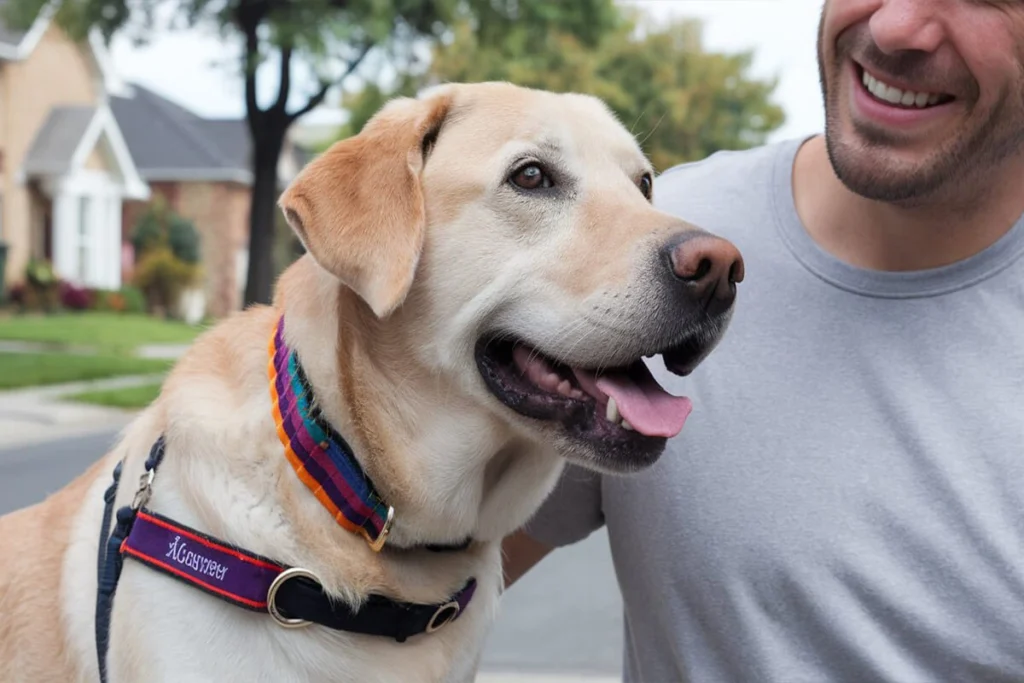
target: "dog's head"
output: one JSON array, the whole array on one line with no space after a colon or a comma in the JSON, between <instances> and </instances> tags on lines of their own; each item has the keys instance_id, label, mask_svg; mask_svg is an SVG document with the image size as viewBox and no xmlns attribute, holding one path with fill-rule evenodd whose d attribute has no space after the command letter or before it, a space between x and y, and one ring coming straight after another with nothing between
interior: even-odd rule
<instances>
[{"instance_id":1,"label":"dog's head","mask_svg":"<svg viewBox=\"0 0 1024 683\"><path fill-rule=\"evenodd\" d=\"M686 376L709 354L726 329L744 266L733 245L651 207L652 169L633 137L599 100L583 95L550 93L499 83L445 86L416 98L389 102L357 135L338 143L308 165L281 198L280 207L313 259L359 296L387 334L404 336L420 365L433 375L446 374L455 386L523 435L553 445L561 455L584 466L614 472L634 470L653 463L686 420L690 401L667 394L649 374L642 358L661 354L668 370Z\"/></svg>"}]
</instances>

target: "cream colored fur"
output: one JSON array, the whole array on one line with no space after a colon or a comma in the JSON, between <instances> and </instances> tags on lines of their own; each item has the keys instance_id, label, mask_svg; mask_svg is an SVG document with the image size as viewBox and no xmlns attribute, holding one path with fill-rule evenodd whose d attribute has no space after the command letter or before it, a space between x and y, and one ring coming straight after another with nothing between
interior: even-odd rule
<instances>
[{"instance_id":1,"label":"cream colored fur","mask_svg":"<svg viewBox=\"0 0 1024 683\"><path fill-rule=\"evenodd\" d=\"M486 391L473 360L473 345L486 325L498 323L525 331L554 350L590 363L609 359L649 325L638 247L689 226L654 210L635 182L649 167L635 140L598 100L578 95L558 95L499 84L449 86L387 106L362 133L313 161L282 199L281 206L309 251L281 276L273 305L249 308L204 333L176 365L157 400L130 425L110 453L66 488L33 507L0 518L0 678L7 683L97 682L93 623L96 592L96 554L104 491L118 459L126 462L116 506L128 504L151 445L160 433L167 437L167 454L154 482L150 509L254 552L316 572L328 592L356 605L373 591L411 601L440 602L475 575L480 585L467 611L454 624L402 644L320 628L284 630L266 615L243 611L126 558L113 607L109 667L111 683L265 682L470 682L498 604L501 580L499 541L526 521L553 486L564 461L549 428L514 414ZM267 373L268 343L279 314L287 320L287 340L298 352L320 403L397 514L394 530L381 554L339 526L292 472L274 430ZM511 200L498 190L509 152L549 141L561 147L564 167L580 182L577 195L555 212L542 203ZM470 535L477 541L464 553L434 553L403 548L422 542L454 542ZM440 122L440 137L424 158L420 144Z\"/></svg>"}]
</instances>

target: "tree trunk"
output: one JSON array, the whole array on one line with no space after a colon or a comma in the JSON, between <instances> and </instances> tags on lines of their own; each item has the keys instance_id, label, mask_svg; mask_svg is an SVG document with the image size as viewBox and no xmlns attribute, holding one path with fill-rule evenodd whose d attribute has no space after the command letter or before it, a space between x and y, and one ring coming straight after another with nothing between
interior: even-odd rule
<instances>
[{"instance_id":1,"label":"tree trunk","mask_svg":"<svg viewBox=\"0 0 1024 683\"><path fill-rule=\"evenodd\" d=\"M286 106L291 86L290 68L294 45L288 44L279 46L280 56L279 86L276 100L267 109L261 109L256 99L256 67L259 61L259 42L257 31L269 12L271 3L266 0L259 2L243 0L237 4L235 20L247 43L243 57L247 119L253 151L252 166L254 173L250 208L249 233L249 255L243 306L271 303L273 293L275 228L278 196L277 169L286 133L293 122L321 104L327 95L331 83L321 82L320 90L295 112L288 112ZM372 47L370 43L362 46L350 62L343 78L359 65Z\"/></svg>"},{"instance_id":2,"label":"tree trunk","mask_svg":"<svg viewBox=\"0 0 1024 683\"><path fill-rule=\"evenodd\" d=\"M260 135L254 137L254 173L249 220L249 249L247 275L243 306L271 303L274 277L274 252L276 215L278 194L277 169L282 149L284 136L289 122L285 120L279 122L265 119L261 123Z\"/></svg>"}]
</instances>

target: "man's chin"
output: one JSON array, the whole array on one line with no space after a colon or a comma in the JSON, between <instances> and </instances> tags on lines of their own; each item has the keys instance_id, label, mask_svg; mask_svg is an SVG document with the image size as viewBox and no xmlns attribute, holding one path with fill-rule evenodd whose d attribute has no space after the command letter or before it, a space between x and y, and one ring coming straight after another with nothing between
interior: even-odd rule
<instances>
[{"instance_id":1,"label":"man's chin","mask_svg":"<svg viewBox=\"0 0 1024 683\"><path fill-rule=\"evenodd\" d=\"M896 146L882 145L855 132L841 136L826 135L826 146L831 164L838 178L848 190L866 199L881 202L905 205L926 201L953 179L956 173L955 167L950 167L933 153L925 155Z\"/></svg>"}]
</instances>

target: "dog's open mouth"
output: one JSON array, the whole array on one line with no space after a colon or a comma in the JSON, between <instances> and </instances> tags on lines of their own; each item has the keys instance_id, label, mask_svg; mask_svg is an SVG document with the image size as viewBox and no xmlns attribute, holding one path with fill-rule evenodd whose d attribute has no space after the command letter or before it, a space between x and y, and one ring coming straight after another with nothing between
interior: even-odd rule
<instances>
[{"instance_id":1,"label":"dog's open mouth","mask_svg":"<svg viewBox=\"0 0 1024 683\"><path fill-rule=\"evenodd\" d=\"M659 385L641 358L625 366L596 369L570 366L542 354L534 348L518 340L492 339L478 342L476 353L479 369L491 392L506 405L520 414L540 420L560 422L568 431L589 441L634 442L648 440L662 440L680 433L692 408L689 398L671 395ZM691 343L665 352L666 366L673 370L690 366L690 355L695 360L701 355Z\"/></svg>"}]
</instances>

